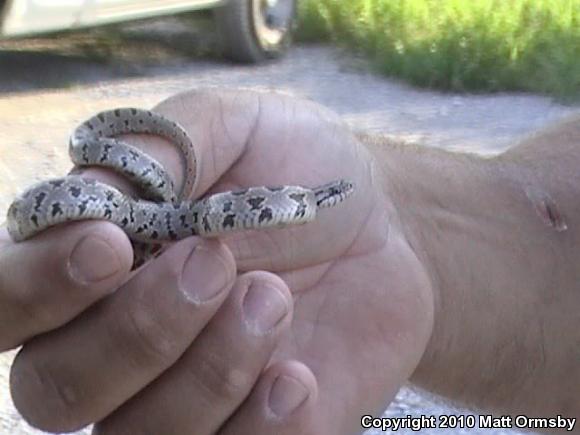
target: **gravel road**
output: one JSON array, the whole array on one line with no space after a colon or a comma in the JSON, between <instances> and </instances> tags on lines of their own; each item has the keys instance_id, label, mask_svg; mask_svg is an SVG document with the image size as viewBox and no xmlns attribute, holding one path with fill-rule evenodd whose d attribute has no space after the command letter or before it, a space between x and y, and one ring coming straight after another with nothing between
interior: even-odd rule
<instances>
[{"instance_id":1,"label":"gravel road","mask_svg":"<svg viewBox=\"0 0 580 435\"><path fill-rule=\"evenodd\" d=\"M282 61L260 66L234 66L157 47L156 57L151 61L147 41L131 39L121 43L128 46L129 58L117 56L106 62L97 61L86 53L49 48L40 50L33 44L0 46L0 121L0 215L4 215L11 199L28 184L49 176L61 175L69 166L66 156L67 135L78 122L100 109L131 105L147 107L177 92L200 86L223 86L281 90L322 103L342 115L353 127L435 147L488 154L500 153L526 134L573 114L580 114L580 106L563 106L543 97L511 94L483 95L457 95L418 90L370 73L362 61L337 49L320 46L298 46ZM0 355L0 435L37 434L19 418L10 401L7 378L13 353ZM409 389L404 389L387 411L388 416L457 414L461 412ZM473 429L462 431L457 430L429 430L422 433L517 434L513 431ZM58 47L71 41L66 39L49 41ZM172 37L186 39L176 26ZM397 433L410 434L410 430Z\"/></svg>"}]
</instances>

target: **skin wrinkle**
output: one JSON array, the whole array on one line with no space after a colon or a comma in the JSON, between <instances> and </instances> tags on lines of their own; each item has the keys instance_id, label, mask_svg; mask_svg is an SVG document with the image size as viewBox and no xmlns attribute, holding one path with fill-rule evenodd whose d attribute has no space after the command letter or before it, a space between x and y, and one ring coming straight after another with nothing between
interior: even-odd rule
<instances>
[{"instance_id":1,"label":"skin wrinkle","mask_svg":"<svg viewBox=\"0 0 580 435\"><path fill-rule=\"evenodd\" d=\"M22 366L26 368L24 375L28 378L33 378L34 382L27 381L26 384L39 388L53 392L45 395L45 397L57 398L51 400L50 415L37 415L38 419L27 419L28 423L35 427L39 428L38 422L42 424L42 428L49 431L52 427L46 426L46 422L50 421L50 416L55 415L59 416L57 423L75 421L74 413L78 405L78 396L68 384L63 384L60 382L55 382L55 376L44 370L40 360L28 358L25 363L21 366L17 375L14 372L14 364L10 378L10 387L13 400L17 406L21 398L18 394L22 392L22 388L16 388L22 377ZM15 359L23 357L24 351L20 351ZM25 396L31 393L25 388ZM55 412L54 403L56 403L58 411ZM81 427L73 427L72 429L78 429ZM46 407L42 409L47 409L50 407ZM58 426L57 429L63 426Z\"/></svg>"},{"instance_id":2,"label":"skin wrinkle","mask_svg":"<svg viewBox=\"0 0 580 435\"><path fill-rule=\"evenodd\" d=\"M17 307L20 312L24 314L24 319L29 321L27 323L36 323L40 324L47 325L51 324L53 319L54 315L51 310L52 307L48 306L44 304L39 305L34 303L30 298L17 298ZM12 299L11 303L14 303L14 299ZM29 292L26 293L30 296Z\"/></svg>"},{"instance_id":3,"label":"skin wrinkle","mask_svg":"<svg viewBox=\"0 0 580 435\"><path fill-rule=\"evenodd\" d=\"M52 314L45 311L47 310L39 310L38 306L32 302L35 295L30 290L31 286L27 284L21 287L20 292L12 292L11 297L11 303L15 305L18 311L24 315L24 320L28 323L33 321L42 324L48 321L52 318ZM0 273L0 290L5 294L10 287L6 284L6 279L4 278L2 273ZM7 255L11 255L11 251L16 251L15 245L12 245L12 249L9 249L6 253ZM15 344L8 347L9 349L17 346ZM5 350L2 346L1 350Z\"/></svg>"},{"instance_id":4,"label":"skin wrinkle","mask_svg":"<svg viewBox=\"0 0 580 435\"><path fill-rule=\"evenodd\" d=\"M137 334L130 333L127 336L131 337L136 336L141 338L138 340L146 346L140 346L140 349L147 349L148 355L150 349L155 359L163 363L167 361L167 355L171 355L175 353L173 350L181 347L178 339L175 343L170 343L170 339L175 335L168 331L158 334L154 334L153 341L149 338L148 330L155 331L168 328L163 326L163 317L159 317L155 311L155 307L151 307L149 302L150 296L143 288L139 287L134 292L132 299L134 303L130 305L133 309L128 312L126 317L130 319L131 330ZM187 296L187 292L182 289L182 271L192 253L200 247L196 246L189 254L179 265L169 259L175 260L175 253L170 257L161 257L165 267L162 269L166 279L158 281L164 283L168 286L174 286L179 289L178 293L180 302L197 306L201 304L192 298ZM160 337L162 337L165 343L161 346L157 346L154 341ZM146 315L144 326L143 325L143 320L137 320L138 316L143 318L142 313ZM137 366L141 363L138 360L133 363ZM150 326L150 322L155 322L156 326ZM111 334L115 335L115 330L111 330ZM151 263L148 267L154 267Z\"/></svg>"},{"instance_id":5,"label":"skin wrinkle","mask_svg":"<svg viewBox=\"0 0 580 435\"><path fill-rule=\"evenodd\" d=\"M424 227L419 227L416 233L402 217L398 217L403 232L411 250L416 257L422 259L422 264L427 264L432 285L434 292L434 305L436 313L441 311L441 306L445 305L445 299L440 289L443 285L441 277L444 275L436 262L428 261L428 252L423 248L424 243L420 242L425 239L430 230ZM402 210L403 206L408 212L412 206L406 202L402 203L396 199L406 196L400 187L405 186L406 180L398 177L398 172L387 167L385 171L385 190L393 200L395 206L395 210ZM426 352L430 360L435 362L439 361L441 355L445 355L451 344L439 343L439 346L435 348L428 346ZM384 153L386 150L381 147L384 138L375 137L362 134L359 138L371 149ZM393 151L402 155L405 150L400 144L389 142ZM434 321L433 335L440 329L440 322ZM389 162L391 159L380 158L379 160ZM439 317L435 315L435 320ZM452 338L448 336L448 341Z\"/></svg>"},{"instance_id":6,"label":"skin wrinkle","mask_svg":"<svg viewBox=\"0 0 580 435\"><path fill-rule=\"evenodd\" d=\"M437 311L441 300L441 286L440 279L441 273L434 269L435 265L428 260L428 254L420 241L425 239L427 230L423 227L418 228L417 231L413 231L407 222L399 216L400 212L395 212L395 215L402 231L409 246L417 258L421 259L423 264L427 266L434 291L435 307ZM395 171L392 171L390 167L386 167L384 171L384 190L394 203L394 210L401 210L401 207L409 208L409 204L397 201L397 198L402 197L401 186L406 181L397 178ZM363 133L356 134L362 142L371 150L381 153L381 157L378 161L384 161L387 163L392 159L383 157L385 150L381 146L386 139L382 137L372 136ZM392 150L398 153L402 153L405 145L391 141L387 141Z\"/></svg>"},{"instance_id":7,"label":"skin wrinkle","mask_svg":"<svg viewBox=\"0 0 580 435\"><path fill-rule=\"evenodd\" d=\"M258 250L254 248L255 244L252 243L253 237L249 237L248 234L233 234L223 240L235 254L235 258L243 258L244 262L251 264L255 261L259 260L261 256ZM245 272L251 270L251 267L245 267L244 264L238 264L238 269Z\"/></svg>"},{"instance_id":8,"label":"skin wrinkle","mask_svg":"<svg viewBox=\"0 0 580 435\"><path fill-rule=\"evenodd\" d=\"M362 232L367 229L370 218L377 207L376 201L372 206L350 245L345 251L344 258L352 259L361 256L365 256L384 249L389 239L388 237L379 245L375 248L367 251L354 254L348 254L359 237ZM298 305L301 299L307 294L309 290L316 288L324 279L336 266L336 260L332 261L332 260L312 266L319 266L323 264L328 264L324 271L318 276L317 280L306 287L303 287L297 294L295 304ZM304 338L303 342L308 342L312 340L316 332L317 326L321 324L320 319L324 306L331 295L330 292L325 292L324 299L318 303L316 315L311 327L311 335L308 337L304 337L304 331L300 331L300 336ZM298 347L297 337L298 339L299 334L293 334L295 337L295 343Z\"/></svg>"},{"instance_id":9,"label":"skin wrinkle","mask_svg":"<svg viewBox=\"0 0 580 435\"><path fill-rule=\"evenodd\" d=\"M370 248L366 251L354 253L349 253L353 248L353 247L361 233L367 228L372 213L378 205L374 202L365 219L351 242L344 251L343 258L355 258L359 256L365 256L381 250L386 243L387 239L375 248ZM316 263L311 263L311 267L317 267L321 265L329 263L330 265L334 264L336 260L326 260ZM282 269L275 271L278 273L290 272L294 269ZM327 269L318 279L318 281L322 280L328 271ZM300 228L288 228L292 230L300 230ZM272 238L274 235L264 231ZM318 284L316 283L310 285L310 287L314 287Z\"/></svg>"},{"instance_id":10,"label":"skin wrinkle","mask_svg":"<svg viewBox=\"0 0 580 435\"><path fill-rule=\"evenodd\" d=\"M534 372L537 365L533 359L519 360L513 356L515 355L526 354L524 342L513 338L505 343L496 345L496 357L491 363L487 381L487 389L483 391L480 401L479 406L489 409L494 409L493 404L498 402L511 403L511 406L518 406L518 402L513 397L512 391L515 389L519 391L525 391L534 385ZM506 384L503 380L506 376L510 376L510 384Z\"/></svg>"},{"instance_id":11,"label":"skin wrinkle","mask_svg":"<svg viewBox=\"0 0 580 435\"><path fill-rule=\"evenodd\" d=\"M307 347L307 343L314 342L314 338L321 330L325 325L321 320L324 310L328 305L328 301L330 297L330 291L325 291L324 295L322 300L318 302L317 306L316 315L311 323L310 328L310 335L307 337L303 337L303 343L301 347ZM316 376L318 373L318 368L316 365L310 368ZM331 268L330 266L326 271L325 274L329 274L328 273ZM298 337L298 334L295 335Z\"/></svg>"},{"instance_id":12,"label":"skin wrinkle","mask_svg":"<svg viewBox=\"0 0 580 435\"><path fill-rule=\"evenodd\" d=\"M323 262L309 266L306 270L302 270L305 276L299 281L297 280L296 275L297 271L293 269L279 273L278 275L285 281L292 292L292 295L297 298L305 292L308 292L319 280L319 276L325 273L325 271L328 267L329 260L328 262Z\"/></svg>"},{"instance_id":13,"label":"skin wrinkle","mask_svg":"<svg viewBox=\"0 0 580 435\"><path fill-rule=\"evenodd\" d=\"M216 99L218 104L218 108L219 117L216 118L219 119L221 128L217 128L225 134L227 138L229 143L235 143L233 136L229 132L228 124L225 120L225 114L223 98L221 95L218 95ZM236 103L236 99L234 96L234 104ZM214 141L214 145L216 145L215 143ZM244 146L244 150L246 149Z\"/></svg>"},{"instance_id":14,"label":"skin wrinkle","mask_svg":"<svg viewBox=\"0 0 580 435\"><path fill-rule=\"evenodd\" d=\"M278 244L279 236L276 236L276 232L281 230L276 229L271 231L261 231L259 236L265 238L268 243L260 243L260 245L264 244L270 246L276 246L272 250L282 251L282 246ZM296 269L291 266L287 268L282 267L278 267L274 268L273 263L269 263L269 264L266 270L272 271L279 274L281 273L285 273L294 271ZM323 264L327 263L329 261L323 261L319 263L312 263L313 267ZM300 230L300 228L287 228L286 230L294 232ZM288 239L291 240L297 240L297 237L289 234ZM268 258L267 261L272 261L272 258ZM288 260L287 263L291 264L293 262ZM248 260L245 256L243 260ZM245 237L246 241L249 238ZM282 240L280 238L280 243Z\"/></svg>"},{"instance_id":15,"label":"skin wrinkle","mask_svg":"<svg viewBox=\"0 0 580 435\"><path fill-rule=\"evenodd\" d=\"M211 133L211 146L210 146L212 157L212 163L214 174L218 174L217 163L220 157L216 154L222 150L218 145L221 141L216 140L216 131L223 132L226 136L228 140L228 147L231 148L231 144L236 143L229 132L228 126L224 118L225 112L222 96L218 94L217 99L218 106L217 108L219 116L211 120L211 128L209 130ZM247 149L247 145L244 145L230 164L229 167L230 169L244 154ZM214 128L215 124L219 119L220 128ZM226 171L223 171L222 176Z\"/></svg>"},{"instance_id":16,"label":"skin wrinkle","mask_svg":"<svg viewBox=\"0 0 580 435\"><path fill-rule=\"evenodd\" d=\"M437 295L440 305L439 309L442 310L441 307L455 305L459 312L466 312L466 301L467 295L463 292L458 295L456 294L454 299L447 299L446 292L438 291L435 298L437 301ZM454 285L453 283L447 283L447 279L443 278L446 274L436 266L435 269L438 273L441 288L450 287ZM463 228L465 223L464 219L460 219L459 225L454 226L447 225L447 228L440 228L443 230L453 230L457 231L458 228ZM461 332L457 330L452 332L448 331L450 343L458 340L458 336ZM438 352L439 356L442 356L448 351L441 348ZM461 232L465 235L469 234L469 230L465 229ZM473 224L471 228L477 229L477 225ZM473 282L474 280L472 274L469 281ZM445 215L454 216L454 214L443 213ZM442 219L441 221L446 222L446 219ZM434 330L438 327L435 325ZM434 210L433 214L435 214Z\"/></svg>"},{"instance_id":17,"label":"skin wrinkle","mask_svg":"<svg viewBox=\"0 0 580 435\"><path fill-rule=\"evenodd\" d=\"M317 341L327 341L326 336L330 331L329 327L331 326L320 320L321 315L325 314L328 321L328 312L324 313L323 311L327 305L326 301L333 301L329 290L327 291L323 300L317 302L317 315L316 319L313 323L312 334L310 341L314 341L317 334L322 337ZM393 342L400 336L397 334L393 336L391 327L385 325L385 328L378 329L383 337L383 340L379 340L381 344L387 343L388 348L392 350L391 354L394 354L401 347ZM321 366L320 361L314 360L308 363L314 373L314 374L323 378L327 377L321 372L324 368L324 361ZM354 376L349 377L354 382L350 383L343 383L342 387L343 391L354 389L357 387L355 379L361 379ZM342 348L339 347L340 351L338 358L348 361L349 360L348 355L344 353ZM394 364L393 368L396 368L397 361L393 361ZM373 375L372 379L376 382L377 378ZM336 331L332 333L334 337L336 335ZM356 404L352 402L352 406L356 406ZM386 369L383 365L382 370ZM378 408L375 412L379 412ZM352 371L346 370L350 373ZM300 335L304 335L302 332ZM367 337L366 333L364 337Z\"/></svg>"},{"instance_id":18,"label":"skin wrinkle","mask_svg":"<svg viewBox=\"0 0 580 435\"><path fill-rule=\"evenodd\" d=\"M251 373L235 368L235 364L226 364L225 367L218 363L223 357L205 352L201 354L204 358L197 361L195 365L184 364L188 380L193 380L206 394L200 394L200 398L218 398L217 402L228 400L237 395L236 393L246 390L245 386L250 385L254 377ZM208 400L207 404L211 406L211 401ZM200 366L202 375L204 376L200 376Z\"/></svg>"},{"instance_id":19,"label":"skin wrinkle","mask_svg":"<svg viewBox=\"0 0 580 435\"><path fill-rule=\"evenodd\" d=\"M539 361L538 367L538 371L544 368L546 365L547 358L546 357L546 345L545 347L546 339L544 323L543 319L539 316L538 317L538 326L540 333L541 339L539 344L540 346L541 361ZM538 314L537 311L536 314Z\"/></svg>"},{"instance_id":20,"label":"skin wrinkle","mask_svg":"<svg viewBox=\"0 0 580 435\"><path fill-rule=\"evenodd\" d=\"M226 176L231 179L233 177L228 173L236 173L236 169L247 153L251 143L253 142L255 134L258 129L260 119L262 111L262 106L261 97L258 93L256 96L257 104L257 111L245 138L242 142L243 144L237 153L237 154L231 161L228 167L222 171L218 171L216 162L221 159L216 154L220 148L218 145L221 141L214 139L216 138L214 129L210 129L211 135L210 141L211 145L210 147L214 169L214 176L218 179L212 184L215 186L224 184L223 178ZM228 131L227 127L225 123L223 106L220 102L219 110L221 122L224 126L224 131ZM238 189L242 188L241 184L237 184L234 188ZM230 143L236 143L230 135ZM221 98L218 99L221 103Z\"/></svg>"},{"instance_id":21,"label":"skin wrinkle","mask_svg":"<svg viewBox=\"0 0 580 435\"><path fill-rule=\"evenodd\" d=\"M376 160L372 159L369 164L370 184L374 188L375 191L385 193L384 189L382 187L384 184L384 178L379 168ZM356 235L350 247L345 251L348 255L354 245L354 241L358 239L362 232L362 228L366 228L373 213L376 209L381 198L376 198L376 200L372 202L372 206L365 220L361 226L361 230ZM396 214L394 210L389 210L385 213L387 220L385 223L386 227L386 236L383 244L379 245L375 251L378 251L384 247L389 241L391 231L392 217L389 213ZM362 149L362 145L357 141L358 146ZM417 256L415 252L413 251L414 255Z\"/></svg>"},{"instance_id":22,"label":"skin wrinkle","mask_svg":"<svg viewBox=\"0 0 580 435\"><path fill-rule=\"evenodd\" d=\"M330 296L330 292L325 292L323 300L317 303L316 317L313 321L309 323L309 336L306 335L303 329L296 331L297 322L292 322L292 342L297 349L303 348L304 344L299 343L298 339L302 337L302 343L306 343L312 341L313 338L318 325L320 325L320 317L323 307ZM317 276L316 280L305 286L300 286L299 290L294 290L290 287L291 292L295 299L294 304L297 307L308 293L316 288L333 269L336 264L333 260L312 265L311 268L318 268L321 266L325 265L324 270Z\"/></svg>"},{"instance_id":23,"label":"skin wrinkle","mask_svg":"<svg viewBox=\"0 0 580 435\"><path fill-rule=\"evenodd\" d=\"M155 315L150 314L151 308L147 306L147 302L143 303L145 292L140 290L139 294L133 294L135 303L129 306L134 309L129 310L126 317L129 321L127 324L131 326L129 333L123 334L133 341L137 338L140 345L138 346L130 345L131 352L126 355L135 367L139 367L145 359L148 363L153 359L156 366L167 366L173 358L167 358L168 355L172 355L174 350L179 347L179 340L170 347L165 343L160 346L156 342L161 335L170 338L171 334L165 332L161 334L155 333L152 340L148 331L158 330L162 329L160 319ZM153 322L157 323L155 327L148 325ZM136 348L140 350L137 352L133 351Z\"/></svg>"},{"instance_id":24,"label":"skin wrinkle","mask_svg":"<svg viewBox=\"0 0 580 435\"><path fill-rule=\"evenodd\" d=\"M262 235L264 238L268 240L269 244L267 245L272 246L272 245L276 247L274 251L275 252L279 252L283 249L280 247L282 246L277 243L277 238L273 232L269 231L265 231ZM273 258L269 257L267 261L268 261L268 265L263 269L276 272L280 272L279 268L274 268L273 262ZM281 239L280 242L281 244Z\"/></svg>"},{"instance_id":25,"label":"skin wrinkle","mask_svg":"<svg viewBox=\"0 0 580 435\"><path fill-rule=\"evenodd\" d=\"M432 290L432 301L434 314L430 337L432 337L439 331L440 335L446 336L440 333L441 323L437 321L439 312L445 301L441 289L443 284L441 279L443 275L437 263L427 261L429 255L421 242L425 237L424 231L428 231L424 227L414 228L407 224L398 211L403 207L407 207L407 203L397 202L397 198L401 197L399 182L405 183L396 177L396 172L390 170L390 165L385 165L384 169L376 167L382 176L382 191L393 203L391 222L395 221L415 258L419 259L426 268ZM387 163L391 161L391 156L384 157L386 148L382 145L388 145L393 152L401 153L408 150L408 145L390 140L385 141L386 138L367 134L363 132L353 132L359 141L376 157L378 152L378 157L374 161ZM423 358L432 361L436 364L441 360L441 356L445 355L451 347L449 336L447 342L439 343L437 347L427 345ZM418 147L419 153L424 150ZM391 231L387 231L389 236ZM431 338L427 341L431 343Z\"/></svg>"},{"instance_id":26,"label":"skin wrinkle","mask_svg":"<svg viewBox=\"0 0 580 435\"><path fill-rule=\"evenodd\" d=\"M349 244L344 251L344 255L350 258L358 256L368 255L372 253L380 251L384 246L388 239L388 237L380 244L374 249L370 245L368 250L354 254L349 254L354 248L354 246L363 232L368 229L370 219L374 213L377 209L378 205L378 201L373 201L371 207L368 212L364 219L361 223L358 230ZM388 222L386 225L389 226ZM387 234L389 233L387 230Z\"/></svg>"},{"instance_id":27,"label":"skin wrinkle","mask_svg":"<svg viewBox=\"0 0 580 435\"><path fill-rule=\"evenodd\" d=\"M499 356L491 362L488 372L482 372L482 378L487 377L490 385L496 384L492 381L495 379L504 379L505 375L511 377L514 383L522 383L516 379L526 375L523 365L519 366L519 370L513 370L517 368L506 366L506 364L512 364L513 360L511 356L518 354L517 349L522 346L508 337L506 342L502 342L495 345L495 350L494 354ZM451 226L443 229L456 234L462 233L466 235L476 236L480 236L479 243L485 243L489 241L477 232L477 225L470 225L471 229L459 231L462 226L455 228ZM468 295L462 294L463 297L458 301L452 302L461 306L460 310L465 311L467 305L466 296ZM490 390L497 390L497 394L501 391L502 383L500 383ZM489 288L490 293L485 297L492 298L493 288ZM497 240L490 240L490 247L497 244ZM465 371L466 375L469 373L468 363L466 363ZM456 340L460 339L455 333L454 335ZM472 277L470 281L475 281Z\"/></svg>"}]
</instances>

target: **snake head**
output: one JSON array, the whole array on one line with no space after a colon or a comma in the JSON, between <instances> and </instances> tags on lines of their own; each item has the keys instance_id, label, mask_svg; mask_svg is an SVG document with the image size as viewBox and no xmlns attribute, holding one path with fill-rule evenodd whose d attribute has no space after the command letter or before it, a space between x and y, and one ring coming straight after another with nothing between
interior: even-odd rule
<instances>
[{"instance_id":1,"label":"snake head","mask_svg":"<svg viewBox=\"0 0 580 435\"><path fill-rule=\"evenodd\" d=\"M348 180L341 179L324 185L314 189L317 206L320 208L325 208L332 207L343 201L351 195L354 191L354 183Z\"/></svg>"}]
</instances>

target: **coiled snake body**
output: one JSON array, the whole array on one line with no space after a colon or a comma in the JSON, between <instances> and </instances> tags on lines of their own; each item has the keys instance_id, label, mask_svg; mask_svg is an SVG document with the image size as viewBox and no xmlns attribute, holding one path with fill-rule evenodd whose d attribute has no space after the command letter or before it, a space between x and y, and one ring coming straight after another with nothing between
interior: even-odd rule
<instances>
[{"instance_id":1,"label":"coiled snake body","mask_svg":"<svg viewBox=\"0 0 580 435\"><path fill-rule=\"evenodd\" d=\"M128 178L141 188L144 199L132 198L109 185L95 180L73 175L42 182L33 186L17 198L9 207L7 219L8 232L14 241L23 241L49 227L64 222L89 219L103 219L111 221L121 227L132 240L149 244L180 239L193 235L216 236L235 230L268 228L305 223L314 220L318 208L331 207L341 202L353 192L353 184L342 179L313 189L297 186L265 187L252 187L245 190L220 193L198 200L186 200L195 187L197 162L193 145L183 128L158 114L145 110L129 108L102 112L77 127L71 137L69 151L71 159L76 166L101 166L110 168ZM178 146L182 154L185 171L185 183L180 193L175 193L172 180L161 165L142 151L116 138L119 134L144 133L162 136Z\"/></svg>"}]
</instances>

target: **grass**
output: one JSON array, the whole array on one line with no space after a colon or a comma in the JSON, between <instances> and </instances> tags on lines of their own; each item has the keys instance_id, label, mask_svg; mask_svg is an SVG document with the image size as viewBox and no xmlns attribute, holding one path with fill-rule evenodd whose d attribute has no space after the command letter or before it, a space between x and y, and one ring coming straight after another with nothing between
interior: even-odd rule
<instances>
[{"instance_id":1,"label":"grass","mask_svg":"<svg viewBox=\"0 0 580 435\"><path fill-rule=\"evenodd\" d=\"M524 91L551 95L563 100L576 100L580 98L580 0L300 0L298 39L302 41L335 41L360 51L367 55L380 71L388 75L401 78L415 85L446 90L475 92Z\"/></svg>"}]
</instances>

